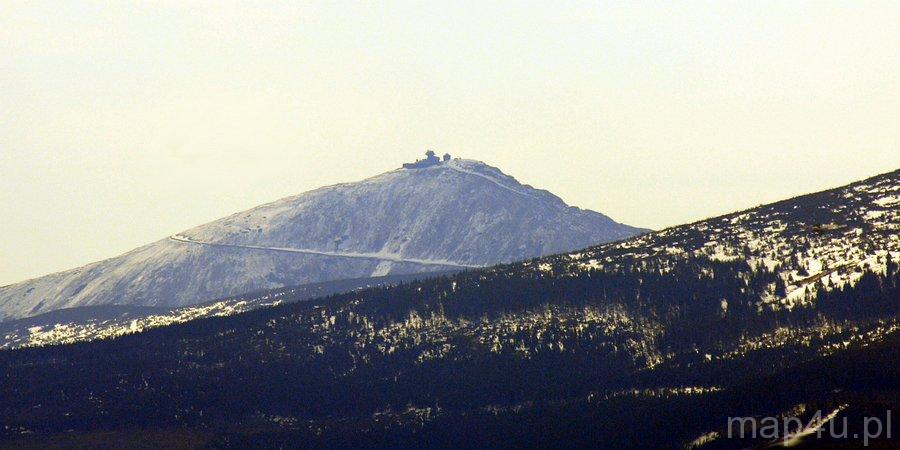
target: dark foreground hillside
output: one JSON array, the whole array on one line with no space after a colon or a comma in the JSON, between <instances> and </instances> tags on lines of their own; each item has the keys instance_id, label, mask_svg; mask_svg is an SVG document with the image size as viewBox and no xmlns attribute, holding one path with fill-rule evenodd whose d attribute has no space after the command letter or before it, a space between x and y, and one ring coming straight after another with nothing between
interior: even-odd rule
<instances>
[{"instance_id":1,"label":"dark foreground hillside","mask_svg":"<svg viewBox=\"0 0 900 450\"><path fill-rule=\"evenodd\" d=\"M399 444L405 440L432 439L437 443L467 438L536 444L557 441L634 445L653 436L657 443L681 443L707 428L721 426L732 411L779 412L800 401L830 401L827 388L870 393L884 389L887 401L896 393L897 367L886 358L868 360L856 344L823 361L818 372L794 364L817 356L818 348L862 334L882 332L885 319L896 316L900 271L892 264L890 277L867 274L856 286L819 298L820 307L805 314L765 313L734 307L723 317L718 301L720 292L741 290L731 286L741 264L694 261L683 266L694 270L651 278L589 272L557 280L538 273L514 277L500 269L335 297L312 304L295 304L218 319L209 319L108 341L0 353L2 417L6 439L41 436L93 439L84 432L176 429L222 445L271 444L277 442L368 443ZM708 350L739 344L744 333L756 335L783 325L799 328L822 323L852 323L834 339L822 338L822 343L783 342L727 358L707 360ZM754 380L784 371L807 371L805 376L782 376L776 386ZM689 282L709 270L720 275ZM866 307L845 311L846 302Z\"/></svg>"}]
</instances>

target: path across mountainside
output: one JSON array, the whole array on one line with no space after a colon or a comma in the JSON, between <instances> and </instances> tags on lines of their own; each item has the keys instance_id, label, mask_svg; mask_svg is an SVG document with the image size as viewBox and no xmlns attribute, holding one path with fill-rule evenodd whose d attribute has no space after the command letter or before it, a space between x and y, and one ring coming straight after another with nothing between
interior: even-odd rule
<instances>
[{"instance_id":1,"label":"path across mountainside","mask_svg":"<svg viewBox=\"0 0 900 450\"><path fill-rule=\"evenodd\" d=\"M178 242L200 245L259 250L320 255L327 256L352 258L361 259L370 259L382 261L414 263L424 265L451 267L476 268L483 266L458 263L450 261L407 258L395 254L383 253L334 252L323 251L319 250L248 245L204 242L195 240L182 235L174 235L169 238Z\"/></svg>"}]
</instances>

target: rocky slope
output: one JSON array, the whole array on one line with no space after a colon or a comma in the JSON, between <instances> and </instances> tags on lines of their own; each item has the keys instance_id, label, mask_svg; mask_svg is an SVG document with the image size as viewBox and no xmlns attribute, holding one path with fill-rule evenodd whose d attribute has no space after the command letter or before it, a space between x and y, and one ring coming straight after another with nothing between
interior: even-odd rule
<instances>
[{"instance_id":1,"label":"rocky slope","mask_svg":"<svg viewBox=\"0 0 900 450\"><path fill-rule=\"evenodd\" d=\"M600 213L569 206L553 194L524 185L494 168L480 162L455 159L419 169L398 169L362 181L326 187L244 211L101 262L0 288L0 320L26 317L58 309L89 305L183 306L262 289L342 279L476 267L575 249L593 244L625 238L646 231L617 223Z\"/></svg>"}]
</instances>

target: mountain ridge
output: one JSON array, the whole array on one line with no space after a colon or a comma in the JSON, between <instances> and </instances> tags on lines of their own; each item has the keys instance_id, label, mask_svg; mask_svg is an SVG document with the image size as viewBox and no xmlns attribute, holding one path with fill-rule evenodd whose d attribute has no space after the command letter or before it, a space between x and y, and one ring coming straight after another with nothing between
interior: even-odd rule
<instances>
[{"instance_id":1,"label":"mountain ridge","mask_svg":"<svg viewBox=\"0 0 900 450\"><path fill-rule=\"evenodd\" d=\"M871 184L875 187L865 187L862 191L872 190L876 192L875 197L866 199L854 198L858 208L870 203L864 214L849 214L845 219L856 220L853 215L866 218L871 211L880 211L881 205L891 206L889 200L896 190L885 190L877 186L889 186L885 182L898 178L900 170L863 179L843 186L787 199L686 224L667 228L628 241L598 245L573 252L542 256L533 262L513 263L536 267L539 270L567 270L580 271L586 268L601 268L602 264L597 261L600 254L609 253L614 256L621 251L620 247L634 247L634 241L645 241L644 246L652 248L660 244L646 244L656 239L668 239L664 246L668 252L677 246L682 246L682 250L661 256L668 258L675 256L682 256L696 252L697 256L717 258L733 259L735 257L726 255L724 248L712 251L703 246L684 247L679 241L683 235L680 231L728 221L729 226L738 226L731 223L731 219L785 205L792 211L794 205L809 205L811 200L819 199L822 204L812 208L807 207L811 212L828 204L828 196L846 199L845 193ZM19 342L19 345L32 345L36 343L53 344L71 341L72 334L84 336L79 340L89 340L96 336L107 336L121 334L122 325L112 322L105 326L90 325L86 327L75 323L60 323L64 327L58 332L53 332L52 327L32 332L22 329L12 334L12 338L6 340ZM828 282L844 284L852 277L857 268L851 265L845 267L846 261L834 270L824 270L814 273L809 273L805 278L797 279L791 278L794 274L793 270L782 273L783 300L792 300L790 306L794 307L793 302L807 301L800 294L814 295L818 288L808 286L827 277ZM814 245L817 235L835 237L840 228L816 230L815 224L797 224L799 230L809 230ZM876 232L873 236L886 233L897 220L881 216L866 226L875 226L870 231ZM724 246L728 240L720 238L716 228L710 228L711 234L702 236L705 242L710 238L719 239ZM888 249L900 249L900 242L894 242L881 240L879 245ZM873 264L883 264L888 255L886 254L869 261ZM757 255L747 254L751 262L763 260ZM202 315L187 310L183 315L194 317ZM776 235L765 239L773 242L781 238ZM847 238L848 245L858 240L852 236ZM900 253L890 250L893 256L900 259ZM774 271L776 267L774 260L768 263ZM801 286L810 292L797 291ZM782 307L769 303L765 307ZM730 248L727 252L734 252L736 248ZM778 264L789 263L787 259ZM556 265L560 269L550 269ZM889 209L887 213L896 214ZM778 245L787 245L787 241ZM856 258L860 261L866 258ZM790 292L796 292L791 297Z\"/></svg>"},{"instance_id":2,"label":"mountain ridge","mask_svg":"<svg viewBox=\"0 0 900 450\"><path fill-rule=\"evenodd\" d=\"M183 306L255 290L333 280L482 266L566 250L638 234L646 230L620 224L602 214L570 206L551 193L526 186L496 168L477 161L458 159L416 169L397 169L354 182L338 183L284 198L242 211L98 262L0 287L0 320L26 317L60 308L90 305L117 304L148 306Z\"/></svg>"}]
</instances>

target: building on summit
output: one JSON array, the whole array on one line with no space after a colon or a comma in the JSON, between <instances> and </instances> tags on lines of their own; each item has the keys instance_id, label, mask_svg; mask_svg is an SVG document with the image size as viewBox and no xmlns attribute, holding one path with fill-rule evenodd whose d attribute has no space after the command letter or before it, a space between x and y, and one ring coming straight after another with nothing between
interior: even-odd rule
<instances>
[{"instance_id":1,"label":"building on summit","mask_svg":"<svg viewBox=\"0 0 900 450\"><path fill-rule=\"evenodd\" d=\"M437 157L434 151L428 150L425 158L411 163L404 163L402 167L405 169L418 169L425 168L437 165L441 163L441 159ZM449 153L443 154L443 162L450 161L451 157Z\"/></svg>"}]
</instances>

